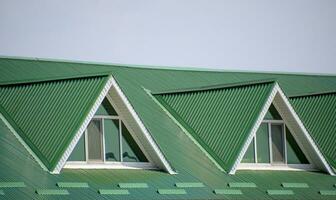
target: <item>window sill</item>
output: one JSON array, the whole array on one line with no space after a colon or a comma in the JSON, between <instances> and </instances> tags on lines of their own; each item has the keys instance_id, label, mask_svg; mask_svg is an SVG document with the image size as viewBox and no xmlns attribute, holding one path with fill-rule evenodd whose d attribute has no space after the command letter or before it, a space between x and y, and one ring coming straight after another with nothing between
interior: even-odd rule
<instances>
[{"instance_id":1,"label":"window sill","mask_svg":"<svg viewBox=\"0 0 336 200\"><path fill-rule=\"evenodd\" d=\"M237 168L239 170L270 170L289 171L318 171L313 165L309 164L268 164L264 163L266 164L241 163Z\"/></svg>"},{"instance_id":2,"label":"window sill","mask_svg":"<svg viewBox=\"0 0 336 200\"><path fill-rule=\"evenodd\" d=\"M69 161L65 164L64 168L67 169L158 169L150 163L142 162L114 162L96 163L92 163L77 161L73 161L69 162Z\"/></svg>"}]
</instances>

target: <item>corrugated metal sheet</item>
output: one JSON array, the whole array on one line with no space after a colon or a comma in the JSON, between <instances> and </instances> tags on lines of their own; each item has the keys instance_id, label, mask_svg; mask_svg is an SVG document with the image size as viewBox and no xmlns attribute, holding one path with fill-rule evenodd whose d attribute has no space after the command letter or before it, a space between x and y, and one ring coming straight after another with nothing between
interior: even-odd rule
<instances>
[{"instance_id":1,"label":"corrugated metal sheet","mask_svg":"<svg viewBox=\"0 0 336 200\"><path fill-rule=\"evenodd\" d=\"M58 175L53 175L43 171L30 157L26 151L10 132L0 124L0 181L21 182L26 183L26 188L1 188L5 194L0 197L6 199L130 199L216 199L283 199L287 197L272 197L266 194L266 190L275 189L281 189L281 182L306 182L310 186L306 189L294 189L295 199L320 199L319 190L333 190L336 178L325 174L310 172L289 172L239 171L234 175L228 175L220 171L182 131L144 90L144 88L156 93L164 91L234 83L270 79L276 79L287 95L296 95L313 92L321 92L335 89L336 81L336 76L289 75L279 74L248 73L232 72L205 72L180 70L148 69L136 68L60 62L32 61L13 59L0 59L0 84L57 79L82 76L104 72L113 75L135 110L173 167L177 170L178 174L172 175L159 171L137 170L64 170ZM69 188L69 194L61 197L36 195L35 190L40 188L49 189L58 189L56 182L87 182L90 188ZM98 189L119 189L118 184L126 182L135 183L141 182L149 184L149 188L130 189L130 195L122 197L118 196L98 195ZM186 188L187 195L174 196L159 195L156 190L160 188L174 189L177 182L202 182L206 186L202 188ZM257 188L241 188L243 195L216 195L213 191L217 189L231 189L226 185L230 182L256 182ZM324 199L334 199L334 196L323 196Z\"/></svg>"},{"instance_id":2,"label":"corrugated metal sheet","mask_svg":"<svg viewBox=\"0 0 336 200\"><path fill-rule=\"evenodd\" d=\"M0 188L4 193L0 198L5 199L114 199L137 200L170 199L255 199L281 199L281 197L271 197L265 192L268 190L280 190L284 188L280 185L284 182L289 183L296 182L306 183L310 188L291 188L294 192L294 199L319 199L322 197L317 191L324 190L334 190L333 185L336 179L328 175L319 173L309 172L280 172L274 171L270 172L264 171L240 171L234 176L223 173L219 173L210 168L205 168L197 174L191 169L189 172L181 171L176 175L169 175L160 171L138 170L64 170L60 175L54 175L44 171L37 165L0 119L0 158L1 162L0 169L0 182L23 182L26 187L4 188ZM35 190L55 190L64 189L57 186L58 182L72 182L74 181L87 183L88 187L80 188L67 188L69 195L38 195ZM175 184L182 181L187 182L197 182L202 181L205 187L189 188L184 188L187 194L183 195L161 195L157 193L157 189L177 189ZM122 183L145 183L149 186L145 188L129 188L129 195L99 195L98 189L117 190L121 189L117 184ZM238 188L243 193L239 195L230 195L216 194L212 191L220 189L232 190L228 184L235 182L252 182L257 186L253 188ZM214 183L206 177L201 176L208 171L215 174L220 181ZM334 199L332 197L324 197L324 199ZM24 166L24 169L17 167Z\"/></svg>"},{"instance_id":3,"label":"corrugated metal sheet","mask_svg":"<svg viewBox=\"0 0 336 200\"><path fill-rule=\"evenodd\" d=\"M158 99L167 109L188 131L198 142L226 171L230 171L250 132L270 94L275 83L261 83L255 84L221 88L206 90L187 92L172 93L156 95Z\"/></svg>"},{"instance_id":4,"label":"corrugated metal sheet","mask_svg":"<svg viewBox=\"0 0 336 200\"><path fill-rule=\"evenodd\" d=\"M293 106L295 110L313 138L330 164L336 169L336 144L335 146L336 138L336 93L329 93L325 94L307 96L295 97L290 99Z\"/></svg>"},{"instance_id":5,"label":"corrugated metal sheet","mask_svg":"<svg viewBox=\"0 0 336 200\"><path fill-rule=\"evenodd\" d=\"M24 84L4 86L0 86L0 108L1 112L20 136L45 165L51 171L57 163L66 148L83 122L85 118L101 91L107 80L107 76L97 77L65 80L61 81L53 81L30 84Z\"/></svg>"}]
</instances>

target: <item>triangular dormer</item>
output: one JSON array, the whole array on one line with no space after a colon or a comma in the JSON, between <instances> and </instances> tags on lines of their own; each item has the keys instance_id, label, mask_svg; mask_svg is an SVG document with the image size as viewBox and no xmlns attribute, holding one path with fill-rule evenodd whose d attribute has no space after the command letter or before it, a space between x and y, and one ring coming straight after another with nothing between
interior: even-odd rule
<instances>
[{"instance_id":1,"label":"triangular dormer","mask_svg":"<svg viewBox=\"0 0 336 200\"><path fill-rule=\"evenodd\" d=\"M282 169L286 170L297 169L310 170L315 168L309 161L304 153L298 144L296 140L281 116L273 104L270 107L251 142L238 168L239 169Z\"/></svg>"},{"instance_id":2,"label":"triangular dormer","mask_svg":"<svg viewBox=\"0 0 336 200\"><path fill-rule=\"evenodd\" d=\"M287 170L319 170L334 175L334 173L330 166L303 124L279 86L277 83L273 89L253 128L237 158L233 167L230 172L230 174L234 174L237 169L259 169L266 170L270 169Z\"/></svg>"},{"instance_id":3,"label":"triangular dormer","mask_svg":"<svg viewBox=\"0 0 336 200\"><path fill-rule=\"evenodd\" d=\"M156 168L147 158L138 144L134 139L132 135L122 119L121 118L113 107L109 99L105 98L90 122L85 132L81 137L68 159L65 168Z\"/></svg>"}]
</instances>

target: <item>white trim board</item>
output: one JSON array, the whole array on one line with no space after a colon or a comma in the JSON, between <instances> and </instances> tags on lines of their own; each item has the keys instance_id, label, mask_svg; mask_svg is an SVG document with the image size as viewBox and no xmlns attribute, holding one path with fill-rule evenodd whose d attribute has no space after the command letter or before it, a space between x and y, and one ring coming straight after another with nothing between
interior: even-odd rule
<instances>
[{"instance_id":1,"label":"white trim board","mask_svg":"<svg viewBox=\"0 0 336 200\"><path fill-rule=\"evenodd\" d=\"M109 98L113 99L113 103L116 105L115 108L119 115L126 123L124 123L126 127L130 132L135 140L139 145L140 147L146 149L143 151L149 160L159 168L164 170L170 174L176 174L176 173L171 166L160 149L143 123L140 118L135 111L125 95L115 80L113 78L113 83L111 88L107 96Z\"/></svg>"},{"instance_id":2,"label":"white trim board","mask_svg":"<svg viewBox=\"0 0 336 200\"><path fill-rule=\"evenodd\" d=\"M151 163L143 162L118 162L98 163L92 163L84 162L72 161L68 161L63 168L70 169L151 169L155 170L159 169L157 168L153 165Z\"/></svg>"},{"instance_id":3,"label":"white trim board","mask_svg":"<svg viewBox=\"0 0 336 200\"><path fill-rule=\"evenodd\" d=\"M239 155L235 163L230 172L230 174L234 174L236 171L242 159L246 152L248 147L256 133L256 132L265 116L272 102L279 113L301 149L304 153L309 161L316 167L321 170L327 172L331 175L335 175L333 171L320 151L294 110L278 84L276 83L266 103L259 116L257 121L254 126Z\"/></svg>"}]
</instances>

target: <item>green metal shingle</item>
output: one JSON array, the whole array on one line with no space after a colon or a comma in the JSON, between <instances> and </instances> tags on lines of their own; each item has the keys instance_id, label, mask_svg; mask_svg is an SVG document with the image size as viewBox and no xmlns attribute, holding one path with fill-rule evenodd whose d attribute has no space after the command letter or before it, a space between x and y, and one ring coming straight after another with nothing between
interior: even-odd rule
<instances>
[{"instance_id":1,"label":"green metal shingle","mask_svg":"<svg viewBox=\"0 0 336 200\"><path fill-rule=\"evenodd\" d=\"M123 189L119 190L121 189L102 189L98 190L98 193L102 195L128 195L130 194L128 190Z\"/></svg>"},{"instance_id":2,"label":"green metal shingle","mask_svg":"<svg viewBox=\"0 0 336 200\"><path fill-rule=\"evenodd\" d=\"M187 194L187 192L183 189L159 189L157 190L159 194L166 195L180 195Z\"/></svg>"},{"instance_id":3,"label":"green metal shingle","mask_svg":"<svg viewBox=\"0 0 336 200\"><path fill-rule=\"evenodd\" d=\"M251 182L230 182L232 183L228 183L228 186L231 188L255 188L257 187L255 183Z\"/></svg>"},{"instance_id":4,"label":"green metal shingle","mask_svg":"<svg viewBox=\"0 0 336 200\"><path fill-rule=\"evenodd\" d=\"M267 194L270 195L294 195L294 192L291 190L267 190Z\"/></svg>"},{"instance_id":5,"label":"green metal shingle","mask_svg":"<svg viewBox=\"0 0 336 200\"><path fill-rule=\"evenodd\" d=\"M319 193L324 196L336 196L336 190L320 190Z\"/></svg>"},{"instance_id":6,"label":"green metal shingle","mask_svg":"<svg viewBox=\"0 0 336 200\"><path fill-rule=\"evenodd\" d=\"M63 188L87 188L89 187L88 183L82 182L58 182L57 185L58 187Z\"/></svg>"},{"instance_id":7,"label":"green metal shingle","mask_svg":"<svg viewBox=\"0 0 336 200\"><path fill-rule=\"evenodd\" d=\"M275 83L263 83L248 85L243 85L231 87L215 88L208 90L161 94L155 95L159 101L172 115L196 140L216 161L226 172L230 171L250 132L269 96Z\"/></svg>"},{"instance_id":8,"label":"green metal shingle","mask_svg":"<svg viewBox=\"0 0 336 200\"><path fill-rule=\"evenodd\" d=\"M309 188L308 184L306 183L282 183L282 185L281 183L282 187L287 188Z\"/></svg>"},{"instance_id":9,"label":"green metal shingle","mask_svg":"<svg viewBox=\"0 0 336 200\"><path fill-rule=\"evenodd\" d=\"M23 183L25 182L0 182L0 188L12 188L21 187L25 187L27 186Z\"/></svg>"},{"instance_id":10,"label":"green metal shingle","mask_svg":"<svg viewBox=\"0 0 336 200\"><path fill-rule=\"evenodd\" d=\"M69 195L69 192L67 190L49 189L37 189L36 192L37 194L42 195Z\"/></svg>"},{"instance_id":11,"label":"green metal shingle","mask_svg":"<svg viewBox=\"0 0 336 200\"><path fill-rule=\"evenodd\" d=\"M326 94L314 95L294 97L290 99L293 106L295 110L298 114L303 123L322 152L329 163L331 165L336 169L336 147L335 143L336 139L336 103L336 93L328 93Z\"/></svg>"},{"instance_id":12,"label":"green metal shingle","mask_svg":"<svg viewBox=\"0 0 336 200\"><path fill-rule=\"evenodd\" d=\"M51 81L38 83L0 86L0 111L18 134L49 170L53 170L56 165L81 125L101 92L107 81L108 77L97 77L73 79L58 81Z\"/></svg>"},{"instance_id":13,"label":"green metal shingle","mask_svg":"<svg viewBox=\"0 0 336 200\"><path fill-rule=\"evenodd\" d=\"M242 195L242 191L241 190L229 189L215 189L214 192L215 194L224 195Z\"/></svg>"},{"instance_id":14,"label":"green metal shingle","mask_svg":"<svg viewBox=\"0 0 336 200\"><path fill-rule=\"evenodd\" d=\"M120 183L117 185L121 188L148 188L148 184L146 183Z\"/></svg>"},{"instance_id":15,"label":"green metal shingle","mask_svg":"<svg viewBox=\"0 0 336 200\"><path fill-rule=\"evenodd\" d=\"M176 185L174 186L181 188L194 188L205 187L203 183L199 182L179 182L174 184Z\"/></svg>"}]
</instances>

